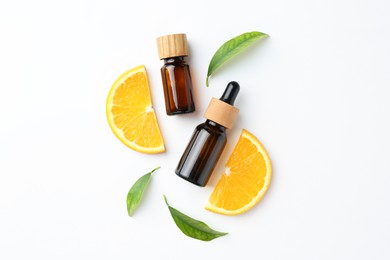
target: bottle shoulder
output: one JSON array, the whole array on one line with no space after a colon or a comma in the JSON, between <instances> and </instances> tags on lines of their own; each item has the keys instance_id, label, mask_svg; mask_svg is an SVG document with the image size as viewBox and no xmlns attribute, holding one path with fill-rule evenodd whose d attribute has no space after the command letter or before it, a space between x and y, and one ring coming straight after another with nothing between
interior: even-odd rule
<instances>
[{"instance_id":1,"label":"bottle shoulder","mask_svg":"<svg viewBox=\"0 0 390 260\"><path fill-rule=\"evenodd\" d=\"M173 57L165 59L164 58L164 63L163 67L175 66L178 67L187 67L189 66L185 59L184 60L184 56L179 56L181 57Z\"/></svg>"},{"instance_id":2,"label":"bottle shoulder","mask_svg":"<svg viewBox=\"0 0 390 260\"><path fill-rule=\"evenodd\" d=\"M226 136L226 128L210 120L207 120L203 123L202 123L197 126L197 130L202 130L206 131L210 134Z\"/></svg>"}]
</instances>

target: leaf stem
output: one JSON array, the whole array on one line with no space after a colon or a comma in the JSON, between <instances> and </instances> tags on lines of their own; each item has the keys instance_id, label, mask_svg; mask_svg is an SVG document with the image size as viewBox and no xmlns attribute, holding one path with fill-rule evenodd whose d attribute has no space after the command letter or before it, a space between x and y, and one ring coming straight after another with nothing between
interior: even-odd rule
<instances>
[{"instance_id":1,"label":"leaf stem","mask_svg":"<svg viewBox=\"0 0 390 260\"><path fill-rule=\"evenodd\" d=\"M163 194L164 200L167 206L169 207L170 206L165 195L166 194Z\"/></svg>"},{"instance_id":2,"label":"leaf stem","mask_svg":"<svg viewBox=\"0 0 390 260\"><path fill-rule=\"evenodd\" d=\"M156 171L162 167L160 166L157 167L151 171L152 174Z\"/></svg>"}]
</instances>

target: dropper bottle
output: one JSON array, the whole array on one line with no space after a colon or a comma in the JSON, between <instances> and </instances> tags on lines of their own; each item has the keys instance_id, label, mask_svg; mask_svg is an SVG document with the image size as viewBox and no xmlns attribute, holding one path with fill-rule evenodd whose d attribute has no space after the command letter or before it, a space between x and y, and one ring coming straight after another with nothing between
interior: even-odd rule
<instances>
[{"instance_id":1,"label":"dropper bottle","mask_svg":"<svg viewBox=\"0 0 390 260\"><path fill-rule=\"evenodd\" d=\"M219 159L226 144L226 128L232 128L239 111L236 107L233 106L236 98L240 89L238 82L231 81L227 86L223 94L220 99L212 98L212 99L204 115L206 121L196 127L191 139L186 148L175 171L177 175L192 183L202 187L206 185Z\"/></svg>"}]
</instances>

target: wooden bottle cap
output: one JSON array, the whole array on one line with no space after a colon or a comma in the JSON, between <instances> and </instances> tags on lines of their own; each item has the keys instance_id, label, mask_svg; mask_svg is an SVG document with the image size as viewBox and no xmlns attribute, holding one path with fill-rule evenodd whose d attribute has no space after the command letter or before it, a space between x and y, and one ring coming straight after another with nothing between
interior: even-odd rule
<instances>
[{"instance_id":1,"label":"wooden bottle cap","mask_svg":"<svg viewBox=\"0 0 390 260\"><path fill-rule=\"evenodd\" d=\"M172 35L168 35L162 36L157 38L157 43L159 58L162 59L173 57L184 56L188 56L188 48L186 34L170 34Z\"/></svg>"},{"instance_id":2,"label":"wooden bottle cap","mask_svg":"<svg viewBox=\"0 0 390 260\"><path fill-rule=\"evenodd\" d=\"M238 115L239 109L227 103L216 98L212 98L206 111L204 115L205 118L215 122L229 129L233 127L235 121Z\"/></svg>"}]
</instances>

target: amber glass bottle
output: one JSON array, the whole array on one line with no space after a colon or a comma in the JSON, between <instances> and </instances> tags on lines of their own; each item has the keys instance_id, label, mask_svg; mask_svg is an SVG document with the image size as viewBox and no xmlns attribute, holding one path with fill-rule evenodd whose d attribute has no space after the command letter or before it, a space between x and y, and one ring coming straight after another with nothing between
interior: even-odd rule
<instances>
[{"instance_id":1,"label":"amber glass bottle","mask_svg":"<svg viewBox=\"0 0 390 260\"><path fill-rule=\"evenodd\" d=\"M240 87L238 83L233 81L228 84L222 96L219 100L214 98L211 101L204 116L207 119L204 123L197 126L188 145L183 154L176 169L176 174L192 183L202 187L206 185L221 155L226 143L226 128L231 128L238 114L238 109L233 106L235 100L238 94Z\"/></svg>"},{"instance_id":2,"label":"amber glass bottle","mask_svg":"<svg viewBox=\"0 0 390 260\"><path fill-rule=\"evenodd\" d=\"M157 40L158 51L160 59L164 60L164 64L161 68L161 73L165 99L166 113L169 115L188 113L195 111L195 106L193 98L193 89L189 65L186 62L185 57L188 56L188 49L186 35L184 34L173 34L159 37Z\"/></svg>"}]
</instances>

